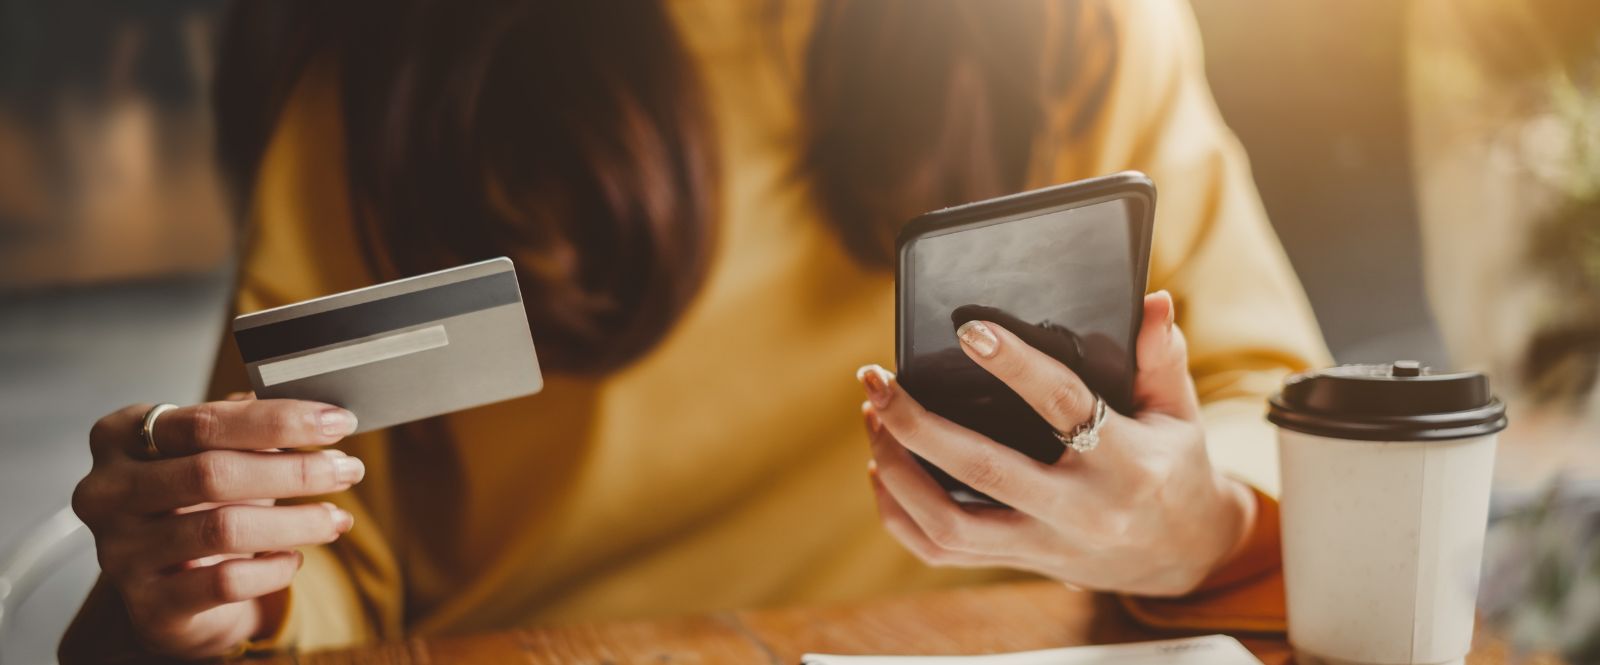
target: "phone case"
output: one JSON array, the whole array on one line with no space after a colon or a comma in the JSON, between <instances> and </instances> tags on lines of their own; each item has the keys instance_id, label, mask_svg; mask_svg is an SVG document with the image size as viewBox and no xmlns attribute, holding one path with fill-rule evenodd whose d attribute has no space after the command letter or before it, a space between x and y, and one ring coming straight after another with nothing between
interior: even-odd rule
<instances>
[{"instance_id":1,"label":"phone case","mask_svg":"<svg viewBox=\"0 0 1600 665\"><path fill-rule=\"evenodd\" d=\"M1055 463L1066 450L1049 425L1008 388L939 337L937 354L918 350L917 322L929 336L931 316L917 320L912 299L915 290L912 248L925 239L963 233L1115 201L1124 202L1130 276L1105 289L1127 289L1126 295L1096 292L1098 298L1130 303L1128 328L1085 335L1062 322L1021 320L998 308L979 303L950 307L948 332L940 327L933 335L954 337L954 328L971 319L994 321L1073 369L1113 409L1126 414L1132 410L1132 379L1136 372L1135 343L1142 320L1142 300L1147 284L1150 244L1154 224L1155 186L1145 174L1130 171L962 205L925 214L909 222L897 236L896 359L900 385L929 409L1044 463ZM995 503L924 461L924 465L955 498L970 502ZM1059 262L1032 266L1006 264L1005 271L1060 270ZM1072 289L1086 288L1077 283L1062 290L1062 304L1075 297ZM1018 296L1034 300L1052 295L1032 291Z\"/></svg>"}]
</instances>

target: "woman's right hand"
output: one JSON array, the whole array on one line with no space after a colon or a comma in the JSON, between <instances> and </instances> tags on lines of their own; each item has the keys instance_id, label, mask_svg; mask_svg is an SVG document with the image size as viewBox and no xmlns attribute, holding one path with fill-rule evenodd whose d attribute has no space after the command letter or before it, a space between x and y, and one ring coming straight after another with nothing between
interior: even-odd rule
<instances>
[{"instance_id":1,"label":"woman's right hand","mask_svg":"<svg viewBox=\"0 0 1600 665\"><path fill-rule=\"evenodd\" d=\"M245 641L272 633L281 617L286 590L303 559L294 548L331 542L352 528L352 514L327 503L275 506L275 499L318 495L346 490L363 478L365 466L357 459L337 450L303 451L298 448L333 444L356 429L355 415L338 407L306 401L240 398L172 409L159 416L152 431L161 458L149 459L140 430L149 405L133 405L101 418L90 432L93 468L74 490L72 508L93 533L103 577L119 591L134 629L149 650L168 657L193 658L223 655Z\"/></svg>"}]
</instances>

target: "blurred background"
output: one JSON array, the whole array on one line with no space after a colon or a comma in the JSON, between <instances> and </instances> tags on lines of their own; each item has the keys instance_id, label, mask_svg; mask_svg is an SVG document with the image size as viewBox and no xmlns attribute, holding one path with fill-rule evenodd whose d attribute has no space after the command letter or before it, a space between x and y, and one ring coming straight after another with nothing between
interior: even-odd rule
<instances>
[{"instance_id":1,"label":"blurred background","mask_svg":"<svg viewBox=\"0 0 1600 665\"><path fill-rule=\"evenodd\" d=\"M1431 365L1486 369L1512 402L1514 426L1500 452L1496 510L1508 515L1529 502L1550 501L1546 482L1561 468L1575 497L1600 466L1600 391L1595 391L1600 342L1600 15L1590 0L1509 3L1490 0L1351 0L1309 3L1193 0L1206 43L1208 73L1221 110L1248 150L1267 210L1312 300L1328 342L1341 363L1416 358ZM213 161L207 90L219 0L0 0L0 662L50 662L58 636L96 574L91 544L65 509L73 484L89 467L85 433L98 415L136 401L190 402L200 396L223 320L234 244L233 224ZM1488 600L1517 606L1519 589ZM1560 504L1582 512L1582 498Z\"/></svg>"}]
</instances>

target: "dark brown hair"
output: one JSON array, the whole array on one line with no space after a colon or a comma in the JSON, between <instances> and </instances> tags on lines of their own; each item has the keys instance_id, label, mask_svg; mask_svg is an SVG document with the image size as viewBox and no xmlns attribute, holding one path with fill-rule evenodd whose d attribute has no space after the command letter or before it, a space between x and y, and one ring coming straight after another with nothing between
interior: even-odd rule
<instances>
[{"instance_id":1,"label":"dark brown hair","mask_svg":"<svg viewBox=\"0 0 1600 665\"><path fill-rule=\"evenodd\" d=\"M639 356L664 335L697 291L709 259L716 213L715 149L695 66L663 3L646 1L456 0L239 0L228 13L215 92L221 160L245 202L284 102L310 61L331 57L339 70L350 198L373 269L382 277L410 274L503 254L516 258L531 324L546 366L569 371L609 371ZM1035 0L821 0L805 56L802 116L807 138L794 174L809 181L829 223L852 254L869 265L891 265L890 242L900 223L921 211L1024 189L1038 147L1054 129L1051 113L1070 92L1081 102L1067 129L1082 132L1110 81L1114 37L1108 12L1088 3Z\"/></svg>"}]
</instances>

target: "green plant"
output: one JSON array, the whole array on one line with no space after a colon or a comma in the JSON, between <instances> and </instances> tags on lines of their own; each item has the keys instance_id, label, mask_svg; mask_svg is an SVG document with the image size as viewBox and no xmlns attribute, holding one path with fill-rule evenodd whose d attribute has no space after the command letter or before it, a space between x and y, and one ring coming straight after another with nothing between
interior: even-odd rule
<instances>
[{"instance_id":1,"label":"green plant","mask_svg":"<svg viewBox=\"0 0 1600 665\"><path fill-rule=\"evenodd\" d=\"M1555 296L1539 314L1541 323L1527 349L1524 361L1524 380L1535 400L1578 403L1600 383L1600 101L1596 100L1593 85L1581 85L1574 76L1574 65L1552 74L1547 91L1551 115L1565 137L1563 155L1559 155L1550 176L1546 177L1559 199L1548 215L1537 221L1529 246L1529 266L1552 286Z\"/></svg>"},{"instance_id":2,"label":"green plant","mask_svg":"<svg viewBox=\"0 0 1600 665\"><path fill-rule=\"evenodd\" d=\"M1557 479L1539 498L1495 520L1486 540L1484 581L1479 593L1479 605L1486 618L1518 649L1525 652L1556 652L1573 664L1600 663L1600 532L1600 496L1594 487Z\"/></svg>"}]
</instances>

